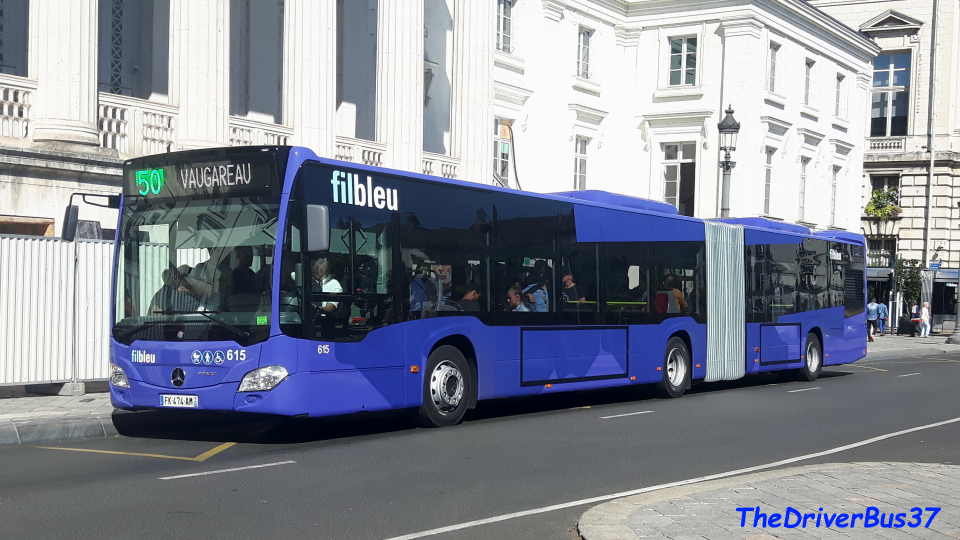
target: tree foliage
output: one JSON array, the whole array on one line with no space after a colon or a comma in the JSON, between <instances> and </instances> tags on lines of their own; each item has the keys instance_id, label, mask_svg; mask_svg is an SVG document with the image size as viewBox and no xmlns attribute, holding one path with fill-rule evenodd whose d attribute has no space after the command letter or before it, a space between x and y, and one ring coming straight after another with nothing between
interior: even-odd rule
<instances>
[{"instance_id":1,"label":"tree foliage","mask_svg":"<svg viewBox=\"0 0 960 540\"><path fill-rule=\"evenodd\" d=\"M915 259L897 259L894 271L895 280L898 290L902 293L906 309L909 301L916 301L919 305L921 296L922 284L922 266L920 261Z\"/></svg>"}]
</instances>

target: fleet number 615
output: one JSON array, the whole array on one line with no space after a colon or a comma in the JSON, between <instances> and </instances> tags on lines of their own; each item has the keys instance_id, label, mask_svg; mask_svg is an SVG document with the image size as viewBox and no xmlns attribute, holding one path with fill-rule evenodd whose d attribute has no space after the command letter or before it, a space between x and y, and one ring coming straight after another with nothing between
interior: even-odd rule
<instances>
[{"instance_id":1,"label":"fleet number 615","mask_svg":"<svg viewBox=\"0 0 960 540\"><path fill-rule=\"evenodd\" d=\"M318 354L328 354L330 351L330 345L318 345Z\"/></svg>"}]
</instances>

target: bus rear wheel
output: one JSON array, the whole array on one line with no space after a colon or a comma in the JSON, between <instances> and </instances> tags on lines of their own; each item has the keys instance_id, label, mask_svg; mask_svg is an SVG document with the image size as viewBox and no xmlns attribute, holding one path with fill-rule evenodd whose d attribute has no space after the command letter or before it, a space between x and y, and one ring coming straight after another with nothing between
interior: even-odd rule
<instances>
[{"instance_id":1,"label":"bus rear wheel","mask_svg":"<svg viewBox=\"0 0 960 540\"><path fill-rule=\"evenodd\" d=\"M462 352L456 347L449 345L443 345L432 352L428 358L424 376L424 383L422 404L419 410L418 423L425 427L443 427L455 425L461 421L472 399L473 386L469 366Z\"/></svg>"},{"instance_id":2,"label":"bus rear wheel","mask_svg":"<svg viewBox=\"0 0 960 540\"><path fill-rule=\"evenodd\" d=\"M816 334L810 333L807 337L803 367L797 371L798 378L802 381L815 381L821 373L822 369L822 347L819 339Z\"/></svg>"},{"instance_id":3,"label":"bus rear wheel","mask_svg":"<svg viewBox=\"0 0 960 540\"><path fill-rule=\"evenodd\" d=\"M662 380L659 384L658 393L662 398L674 398L682 396L690 383L691 371L690 353L684 341L678 337L673 337L668 341L665 353Z\"/></svg>"}]
</instances>

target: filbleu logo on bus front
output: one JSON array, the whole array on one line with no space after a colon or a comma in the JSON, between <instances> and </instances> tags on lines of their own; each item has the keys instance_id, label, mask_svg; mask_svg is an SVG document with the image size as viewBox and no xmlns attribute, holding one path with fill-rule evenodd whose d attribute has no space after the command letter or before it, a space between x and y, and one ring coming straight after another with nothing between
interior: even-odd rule
<instances>
[{"instance_id":1,"label":"filbleu logo on bus front","mask_svg":"<svg viewBox=\"0 0 960 540\"><path fill-rule=\"evenodd\" d=\"M367 176L365 183L361 181L359 175L334 170L331 181L333 193L333 202L361 206L374 207L378 209L398 210L398 194L396 189L391 189L373 185L372 177Z\"/></svg>"},{"instance_id":2,"label":"filbleu logo on bus front","mask_svg":"<svg viewBox=\"0 0 960 540\"><path fill-rule=\"evenodd\" d=\"M146 351L141 351L135 350L131 352L131 360L133 363L152 364L156 364L156 354L147 353Z\"/></svg>"}]
</instances>

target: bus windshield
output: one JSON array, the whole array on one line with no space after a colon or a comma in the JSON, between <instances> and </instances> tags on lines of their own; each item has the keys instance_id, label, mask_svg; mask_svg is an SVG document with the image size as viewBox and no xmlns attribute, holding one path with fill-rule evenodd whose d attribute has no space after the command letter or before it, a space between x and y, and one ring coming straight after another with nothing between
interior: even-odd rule
<instances>
[{"instance_id":1,"label":"bus windshield","mask_svg":"<svg viewBox=\"0 0 960 540\"><path fill-rule=\"evenodd\" d=\"M114 338L127 345L136 339L166 341L203 341L232 340L244 345L264 340L269 334L271 269L279 214L279 197L240 197L232 198L140 204L124 208L120 227Z\"/></svg>"}]
</instances>

